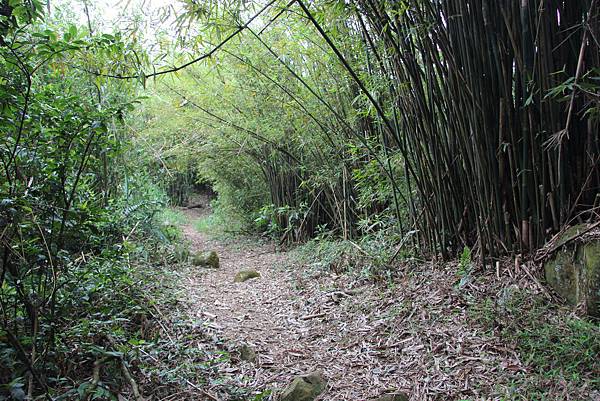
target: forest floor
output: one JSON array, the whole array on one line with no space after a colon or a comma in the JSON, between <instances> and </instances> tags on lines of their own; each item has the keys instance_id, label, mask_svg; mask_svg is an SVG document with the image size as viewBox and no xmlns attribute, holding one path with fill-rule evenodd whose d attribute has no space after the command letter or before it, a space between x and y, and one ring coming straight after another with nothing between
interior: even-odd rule
<instances>
[{"instance_id":1,"label":"forest floor","mask_svg":"<svg viewBox=\"0 0 600 401\"><path fill-rule=\"evenodd\" d=\"M201 322L208 336L225 340L232 358L220 369L220 373L239 386L251 389L281 389L291 382L296 375L320 370L329 382L319 400L369 400L390 392L405 392L414 400L528 399L527 387L544 388L545 399L592 399L600 394L583 382L574 383L535 376L522 358L515 343L499 336L499 332L512 324L522 324L513 317L504 319L502 311L516 302L519 288L541 296L543 291L525 274L518 275L508 269L456 282L456 263L433 266L429 262L402 267L393 283L374 283L349 275L298 265L292 252L277 251L274 244L241 238L221 239L198 231L194 224L209 212L205 209L183 210L189 222L183 226L184 236L191 244L192 252L214 250L220 257L220 269L192 269L182 281L184 302L193 318ZM247 269L259 270L261 277L242 283L233 283L236 272ZM243 345L250 346L258 356L255 362L242 361L236 351ZM207 387L208 399L228 400L218 395L223 382ZM505 277L502 287L494 286L496 275Z\"/></svg>"}]
</instances>

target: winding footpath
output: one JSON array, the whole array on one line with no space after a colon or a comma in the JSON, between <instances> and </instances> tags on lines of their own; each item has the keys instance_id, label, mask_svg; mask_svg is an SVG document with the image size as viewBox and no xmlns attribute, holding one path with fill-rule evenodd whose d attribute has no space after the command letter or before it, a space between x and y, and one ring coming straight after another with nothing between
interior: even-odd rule
<instances>
[{"instance_id":1,"label":"winding footpath","mask_svg":"<svg viewBox=\"0 0 600 401\"><path fill-rule=\"evenodd\" d=\"M221 267L217 269L205 269L199 274L187 277L185 302L189 304L192 315L202 322L208 333L234 344L247 344L256 351L258 358L253 362L240 361L234 374L245 378L243 385L253 389L282 388L297 375L320 370L329 382L319 400L354 401L374 399L387 392L404 391L414 400L481 399L497 390L495 386L508 384L523 368L515 351L480 329L468 325L466 309L443 269L423 266L421 272L408 268L392 286L375 285L350 274L340 275L326 270L294 265L291 254L274 250L274 245L248 240L217 240L197 231L192 223L203 216L200 210L186 210L190 223L184 227L184 235L191 243L192 251L213 250L219 254ZM233 283L236 272L252 268L260 272L261 277L242 283Z\"/></svg>"}]
</instances>

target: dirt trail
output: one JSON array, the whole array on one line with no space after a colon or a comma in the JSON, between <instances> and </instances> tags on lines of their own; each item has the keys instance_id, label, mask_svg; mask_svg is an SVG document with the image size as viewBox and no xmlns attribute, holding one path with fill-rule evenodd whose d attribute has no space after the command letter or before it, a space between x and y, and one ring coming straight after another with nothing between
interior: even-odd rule
<instances>
[{"instance_id":1,"label":"dirt trail","mask_svg":"<svg viewBox=\"0 0 600 401\"><path fill-rule=\"evenodd\" d=\"M208 270L189 278L188 303L209 332L236 344L247 343L259 353L257 363L241 362L237 373L249 378L246 385L252 388L282 388L295 375L320 369L328 380L328 387L320 400L368 400L390 391L404 391L410 394L411 400L480 398L485 394L491 394L495 386L504 384L523 368L514 351L476 328L467 326L466 310L456 298L446 272L426 266L420 271L410 271L393 287L377 286L342 275L307 270L299 267L290 269L290 255L274 251L274 245L238 240L215 240L197 231L190 223L183 229L194 250L216 250L220 256L221 269ZM263 277L242 283L233 283L234 275L241 269L256 269ZM191 223L202 215L197 211L186 211Z\"/></svg>"}]
</instances>

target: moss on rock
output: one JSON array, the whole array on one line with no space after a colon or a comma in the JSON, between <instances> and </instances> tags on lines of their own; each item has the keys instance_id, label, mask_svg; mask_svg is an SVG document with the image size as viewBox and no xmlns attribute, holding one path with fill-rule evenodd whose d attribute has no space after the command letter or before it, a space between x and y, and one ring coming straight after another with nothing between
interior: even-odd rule
<instances>
[{"instance_id":1,"label":"moss on rock","mask_svg":"<svg viewBox=\"0 0 600 401\"><path fill-rule=\"evenodd\" d=\"M297 377L293 381L284 391L279 401L312 401L325 390L326 385L326 381L320 372L315 372L309 374Z\"/></svg>"},{"instance_id":2,"label":"moss on rock","mask_svg":"<svg viewBox=\"0 0 600 401\"><path fill-rule=\"evenodd\" d=\"M234 282L237 283L245 282L246 281L253 278L258 278L260 277L260 273L255 270L244 270L240 271L235 275Z\"/></svg>"},{"instance_id":3,"label":"moss on rock","mask_svg":"<svg viewBox=\"0 0 600 401\"><path fill-rule=\"evenodd\" d=\"M257 356L256 352L253 348L246 344L240 346L239 351L241 360L253 363L257 360Z\"/></svg>"},{"instance_id":4,"label":"moss on rock","mask_svg":"<svg viewBox=\"0 0 600 401\"><path fill-rule=\"evenodd\" d=\"M215 251L210 251L206 252L199 252L194 255L192 259L193 265L214 268L219 268L220 264L219 257Z\"/></svg>"},{"instance_id":5,"label":"moss on rock","mask_svg":"<svg viewBox=\"0 0 600 401\"><path fill-rule=\"evenodd\" d=\"M577 241L567 244L569 240L579 233L584 228L577 226L568 230L559 240L558 244L564 245L544 264L545 278L549 285L571 305L584 304L588 313L592 316L600 317L600 240L596 239L581 242Z\"/></svg>"}]
</instances>

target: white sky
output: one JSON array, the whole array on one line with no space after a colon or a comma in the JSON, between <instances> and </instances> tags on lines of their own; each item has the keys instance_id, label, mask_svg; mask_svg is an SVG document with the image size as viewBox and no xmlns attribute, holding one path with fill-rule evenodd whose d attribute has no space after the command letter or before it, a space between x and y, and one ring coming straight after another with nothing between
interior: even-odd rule
<instances>
[{"instance_id":1,"label":"white sky","mask_svg":"<svg viewBox=\"0 0 600 401\"><path fill-rule=\"evenodd\" d=\"M174 60L163 60L163 56L168 55L165 51L165 37L171 39L182 38L181 29L186 33L187 24L178 30L176 24L176 17L184 11L185 4L179 0L87 0L89 12L92 20L94 33L113 33L118 30L128 33L134 32L139 44L143 46L150 56L156 59L157 64L168 64ZM87 26L88 22L85 11L84 0L50 0L51 8L51 15L63 21L75 19L79 26ZM264 23L260 17L252 23L260 26ZM249 3L259 7L261 1L251 0ZM205 46L205 43L194 42L194 46ZM179 49L178 58L183 54L184 49ZM190 34L195 34L193 25ZM200 51L195 47L194 52Z\"/></svg>"},{"instance_id":2,"label":"white sky","mask_svg":"<svg viewBox=\"0 0 600 401\"><path fill-rule=\"evenodd\" d=\"M132 16L141 14L145 16L144 20L147 25L143 30L148 34L153 34L153 31L165 30L167 32L171 30L171 26L174 21L174 15L182 10L182 3L176 0L88 0L88 8L93 20L102 24L94 27L104 31L112 31L116 28L127 29L132 21ZM51 0L51 8L59 7L65 7L77 16L81 25L87 25L87 20L84 9L84 0ZM167 18L163 18L167 12L171 16Z\"/></svg>"},{"instance_id":3,"label":"white sky","mask_svg":"<svg viewBox=\"0 0 600 401\"><path fill-rule=\"evenodd\" d=\"M118 0L101 0L95 2L95 6L101 11L104 18L110 21L116 20L121 12L125 10L131 11L133 9L138 7L146 13L148 12L152 13L162 8L172 6L179 9L181 4L177 1L169 0L146 0L140 1Z\"/></svg>"}]
</instances>

